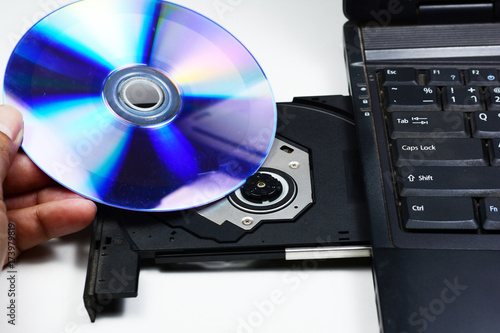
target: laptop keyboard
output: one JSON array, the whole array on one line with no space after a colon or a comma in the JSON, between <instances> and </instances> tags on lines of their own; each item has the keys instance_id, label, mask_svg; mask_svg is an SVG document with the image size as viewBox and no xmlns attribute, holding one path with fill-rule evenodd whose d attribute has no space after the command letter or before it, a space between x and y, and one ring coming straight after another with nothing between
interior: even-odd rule
<instances>
[{"instance_id":1,"label":"laptop keyboard","mask_svg":"<svg viewBox=\"0 0 500 333\"><path fill-rule=\"evenodd\" d=\"M499 71L494 68L425 68L396 67L380 69L377 73L380 97L385 119L397 199L399 204L403 229L411 232L490 233L500 233L500 88Z\"/></svg>"}]
</instances>

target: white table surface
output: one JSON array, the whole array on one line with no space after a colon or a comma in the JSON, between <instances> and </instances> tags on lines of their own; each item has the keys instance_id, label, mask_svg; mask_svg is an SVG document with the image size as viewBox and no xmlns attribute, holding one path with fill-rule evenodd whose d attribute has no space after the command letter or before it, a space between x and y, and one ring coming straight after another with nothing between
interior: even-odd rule
<instances>
[{"instance_id":1,"label":"white table surface","mask_svg":"<svg viewBox=\"0 0 500 333\"><path fill-rule=\"evenodd\" d=\"M368 260L322 261L318 267L302 262L255 263L251 267L210 270L179 267L168 271L151 268L141 270L138 297L124 300L116 313L98 316L96 323L91 323L84 308L82 298L86 272L90 228L82 232L48 242L23 254L17 264L17 314L15 326L8 324L8 276L5 270L0 273L0 332L80 333L87 332L236 332L241 333L264 332L344 332L379 332L371 267ZM348 89L343 55L342 26L345 21L340 0L175 0L174 2L195 10L216 21L239 39L255 57L268 77L277 102L291 101L294 96L348 94ZM16 42L32 24L59 7L74 2L70 0L0 0L0 78L3 82L3 71Z\"/></svg>"}]
</instances>

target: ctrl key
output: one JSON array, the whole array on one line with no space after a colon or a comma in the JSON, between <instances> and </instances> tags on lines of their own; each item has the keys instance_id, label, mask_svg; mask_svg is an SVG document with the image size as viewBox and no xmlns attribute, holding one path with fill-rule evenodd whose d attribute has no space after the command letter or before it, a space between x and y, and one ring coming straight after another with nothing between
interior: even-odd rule
<instances>
[{"instance_id":1,"label":"ctrl key","mask_svg":"<svg viewBox=\"0 0 500 333\"><path fill-rule=\"evenodd\" d=\"M474 209L472 198L466 197L410 197L402 199L402 213L404 226L407 230L420 231L469 231L478 229L478 225L475 218Z\"/></svg>"}]
</instances>

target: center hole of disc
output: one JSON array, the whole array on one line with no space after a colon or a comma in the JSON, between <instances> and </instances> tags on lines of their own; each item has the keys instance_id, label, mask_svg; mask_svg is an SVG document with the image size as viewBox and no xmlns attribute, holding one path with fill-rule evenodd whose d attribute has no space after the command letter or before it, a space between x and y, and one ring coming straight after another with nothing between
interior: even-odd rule
<instances>
[{"instance_id":1,"label":"center hole of disc","mask_svg":"<svg viewBox=\"0 0 500 333\"><path fill-rule=\"evenodd\" d=\"M127 106L137 111L147 112L148 111L153 111L161 106L165 99L163 91L157 82L144 78L132 78L124 82L120 90L120 97Z\"/></svg>"}]
</instances>

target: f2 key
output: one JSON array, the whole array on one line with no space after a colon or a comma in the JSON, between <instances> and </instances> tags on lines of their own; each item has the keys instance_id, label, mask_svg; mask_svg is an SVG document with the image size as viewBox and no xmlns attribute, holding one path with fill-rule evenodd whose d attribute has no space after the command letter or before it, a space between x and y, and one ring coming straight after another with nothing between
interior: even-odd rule
<instances>
[{"instance_id":1,"label":"f2 key","mask_svg":"<svg viewBox=\"0 0 500 333\"><path fill-rule=\"evenodd\" d=\"M500 80L499 79L497 70L492 68L483 68L479 69L469 69L467 72L467 85L477 85L481 86L492 85L496 85L500 84Z\"/></svg>"}]
</instances>

